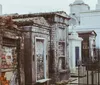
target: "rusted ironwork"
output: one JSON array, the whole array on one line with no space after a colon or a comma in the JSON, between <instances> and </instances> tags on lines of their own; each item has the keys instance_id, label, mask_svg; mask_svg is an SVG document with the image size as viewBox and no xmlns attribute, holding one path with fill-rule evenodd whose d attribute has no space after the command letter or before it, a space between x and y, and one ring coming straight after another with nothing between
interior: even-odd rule
<instances>
[{"instance_id":1,"label":"rusted ironwork","mask_svg":"<svg viewBox=\"0 0 100 85\"><path fill-rule=\"evenodd\" d=\"M83 65L82 64L78 65L78 67L79 69L78 69L78 75L85 74L86 76L80 77L78 76L78 85L100 85L100 49L96 49L96 56L95 56L95 59L93 61L91 57L88 57L88 59L87 59L86 63ZM80 71L80 68L81 68L81 71ZM85 67L85 70L84 70ZM81 67L82 67L82 68Z\"/></svg>"}]
</instances>

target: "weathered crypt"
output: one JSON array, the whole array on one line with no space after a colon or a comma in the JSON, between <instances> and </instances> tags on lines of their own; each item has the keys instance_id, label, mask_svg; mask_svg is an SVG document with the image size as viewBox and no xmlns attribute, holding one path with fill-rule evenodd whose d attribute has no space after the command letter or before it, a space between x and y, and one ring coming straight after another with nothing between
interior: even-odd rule
<instances>
[{"instance_id":1,"label":"weathered crypt","mask_svg":"<svg viewBox=\"0 0 100 85\"><path fill-rule=\"evenodd\" d=\"M17 27L13 22L11 17L9 16L3 16L1 17L0 18L0 75L1 73L0 78L0 84L4 85L3 84L3 83L8 84L9 82L9 85L18 85L18 83L20 80L20 68L21 64L20 66L19 63L21 59L20 56L20 40L22 40L18 38L22 37L19 35L21 34ZM20 60L18 59L20 58Z\"/></svg>"},{"instance_id":2,"label":"weathered crypt","mask_svg":"<svg viewBox=\"0 0 100 85\"><path fill-rule=\"evenodd\" d=\"M18 25L21 31L24 36L24 63L23 63L25 75L25 85L32 85L38 83L45 82L49 83L46 81L50 80L50 83L53 83L68 80L68 79L70 75L69 67L68 62L68 23L69 17L65 12L61 11L57 12L43 13L30 14L16 15L14 15L12 17L15 24Z\"/></svg>"}]
</instances>

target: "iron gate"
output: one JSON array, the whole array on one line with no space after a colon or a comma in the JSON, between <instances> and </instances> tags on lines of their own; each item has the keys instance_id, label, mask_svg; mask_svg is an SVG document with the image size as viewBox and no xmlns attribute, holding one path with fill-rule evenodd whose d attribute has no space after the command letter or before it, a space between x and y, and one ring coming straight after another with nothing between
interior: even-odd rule
<instances>
[{"instance_id":1,"label":"iron gate","mask_svg":"<svg viewBox=\"0 0 100 85\"><path fill-rule=\"evenodd\" d=\"M94 58L90 57L87 58L85 62L87 63L83 64L79 63L78 66L78 71L77 69L78 73L78 83L76 84L81 85L100 85L100 51L99 49L96 50L96 54Z\"/></svg>"}]
</instances>

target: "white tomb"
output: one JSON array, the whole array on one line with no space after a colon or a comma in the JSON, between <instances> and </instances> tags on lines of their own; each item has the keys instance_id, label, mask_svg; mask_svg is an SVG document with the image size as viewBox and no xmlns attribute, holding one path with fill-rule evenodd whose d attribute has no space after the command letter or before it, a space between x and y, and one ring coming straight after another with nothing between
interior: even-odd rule
<instances>
[{"instance_id":1,"label":"white tomb","mask_svg":"<svg viewBox=\"0 0 100 85\"><path fill-rule=\"evenodd\" d=\"M69 36L69 64L71 72L72 73L76 73L76 69L78 66L78 62L81 61L81 43L83 39L79 37L78 36L78 32L77 34L74 30Z\"/></svg>"}]
</instances>

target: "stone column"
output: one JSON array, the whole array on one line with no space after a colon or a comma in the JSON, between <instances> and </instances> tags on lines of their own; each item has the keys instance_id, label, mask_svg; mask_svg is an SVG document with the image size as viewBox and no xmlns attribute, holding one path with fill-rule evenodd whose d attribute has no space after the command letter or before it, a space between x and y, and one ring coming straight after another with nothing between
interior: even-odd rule
<instances>
[{"instance_id":1,"label":"stone column","mask_svg":"<svg viewBox=\"0 0 100 85\"><path fill-rule=\"evenodd\" d=\"M25 85L25 79L24 66L24 37L23 33L20 37L19 42L18 40L19 44L19 47L20 45L19 50L19 57L18 55L19 59L19 75L20 73L19 77L20 75L20 80L19 81L21 85Z\"/></svg>"}]
</instances>

